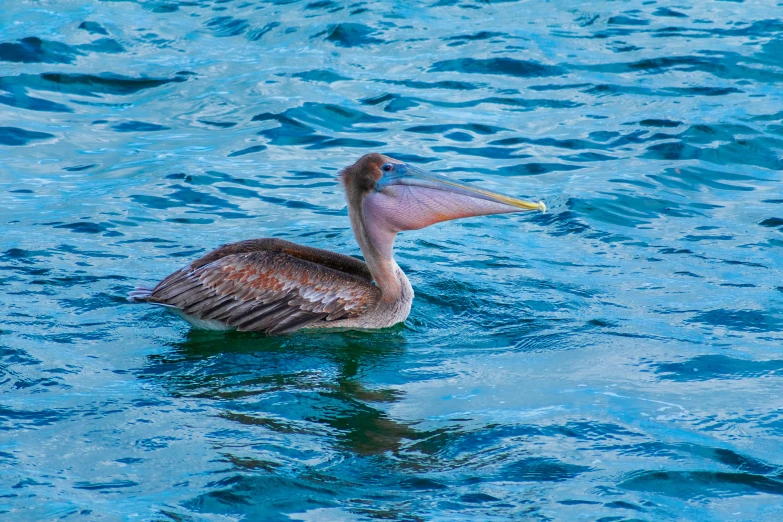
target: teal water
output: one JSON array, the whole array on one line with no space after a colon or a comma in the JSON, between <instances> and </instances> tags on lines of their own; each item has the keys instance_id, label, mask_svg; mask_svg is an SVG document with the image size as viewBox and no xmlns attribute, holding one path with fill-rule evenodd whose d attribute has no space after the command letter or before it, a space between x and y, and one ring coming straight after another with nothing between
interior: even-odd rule
<instances>
[{"instance_id":1,"label":"teal water","mask_svg":"<svg viewBox=\"0 0 783 522\"><path fill-rule=\"evenodd\" d=\"M512 2L445 0L430 3L222 0L92 2L4 2L0 28L0 513L10 520L649 520L780 520L783 515L783 188L783 4L772 2ZM192 331L176 317L124 300L129 289L154 282L195 257L225 242L268 235L357 255L336 171L373 150L498 191L546 201L549 212L466 219L400 235L395 251L417 294L407 323L385 331L301 334L273 338Z\"/></svg>"}]
</instances>

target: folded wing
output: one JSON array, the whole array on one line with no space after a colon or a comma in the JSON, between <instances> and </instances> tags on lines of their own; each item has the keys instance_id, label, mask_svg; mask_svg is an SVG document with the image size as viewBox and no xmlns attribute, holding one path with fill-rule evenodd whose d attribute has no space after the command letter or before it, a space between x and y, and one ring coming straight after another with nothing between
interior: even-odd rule
<instances>
[{"instance_id":1,"label":"folded wing","mask_svg":"<svg viewBox=\"0 0 783 522\"><path fill-rule=\"evenodd\" d=\"M149 294L135 297L136 300L177 308L186 314L202 320L217 321L241 331L259 331L269 333L285 333L324 321L334 321L356 317L375 309L380 299L380 290L372 284L366 265L357 259L318 249L314 249L275 239L260 239L225 245L169 276L158 284Z\"/></svg>"}]
</instances>

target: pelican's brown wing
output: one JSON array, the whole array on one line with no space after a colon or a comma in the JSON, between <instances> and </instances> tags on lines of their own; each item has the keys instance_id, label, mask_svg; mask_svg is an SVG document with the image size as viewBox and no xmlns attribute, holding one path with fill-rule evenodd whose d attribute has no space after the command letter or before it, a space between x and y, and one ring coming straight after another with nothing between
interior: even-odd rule
<instances>
[{"instance_id":1,"label":"pelican's brown wing","mask_svg":"<svg viewBox=\"0 0 783 522\"><path fill-rule=\"evenodd\" d=\"M136 300L174 307L189 315L202 320L215 320L241 331L260 331L268 333L280 333L289 332L322 321L332 321L360 316L376 307L380 299L380 290L372 284L366 265L359 260L319 249L314 249L279 240L252 240L223 246L164 279L148 295L138 296Z\"/></svg>"}]
</instances>

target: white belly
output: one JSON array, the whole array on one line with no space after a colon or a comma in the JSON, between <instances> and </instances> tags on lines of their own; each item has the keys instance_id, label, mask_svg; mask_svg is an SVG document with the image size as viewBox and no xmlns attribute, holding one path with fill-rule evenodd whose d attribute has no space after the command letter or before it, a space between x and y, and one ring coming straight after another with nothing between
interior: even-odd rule
<instances>
[{"instance_id":1,"label":"white belly","mask_svg":"<svg viewBox=\"0 0 783 522\"><path fill-rule=\"evenodd\" d=\"M187 314L181 310L173 307L165 307L170 311L190 323L194 328L206 330L224 331L235 330L235 328L229 326L217 320L204 320Z\"/></svg>"}]
</instances>

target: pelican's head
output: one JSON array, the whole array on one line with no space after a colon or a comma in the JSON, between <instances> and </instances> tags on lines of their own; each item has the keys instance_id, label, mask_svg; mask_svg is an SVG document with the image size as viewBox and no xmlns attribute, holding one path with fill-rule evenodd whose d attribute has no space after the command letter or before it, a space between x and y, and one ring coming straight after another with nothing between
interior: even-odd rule
<instances>
[{"instance_id":1,"label":"pelican's head","mask_svg":"<svg viewBox=\"0 0 783 522\"><path fill-rule=\"evenodd\" d=\"M545 211L545 205L541 202L526 201L468 186L375 152L364 156L341 172L341 179L344 185L351 213L361 216L372 241L381 250L387 250L390 256L393 239L398 231L419 229L440 222L465 217L532 210Z\"/></svg>"}]
</instances>

